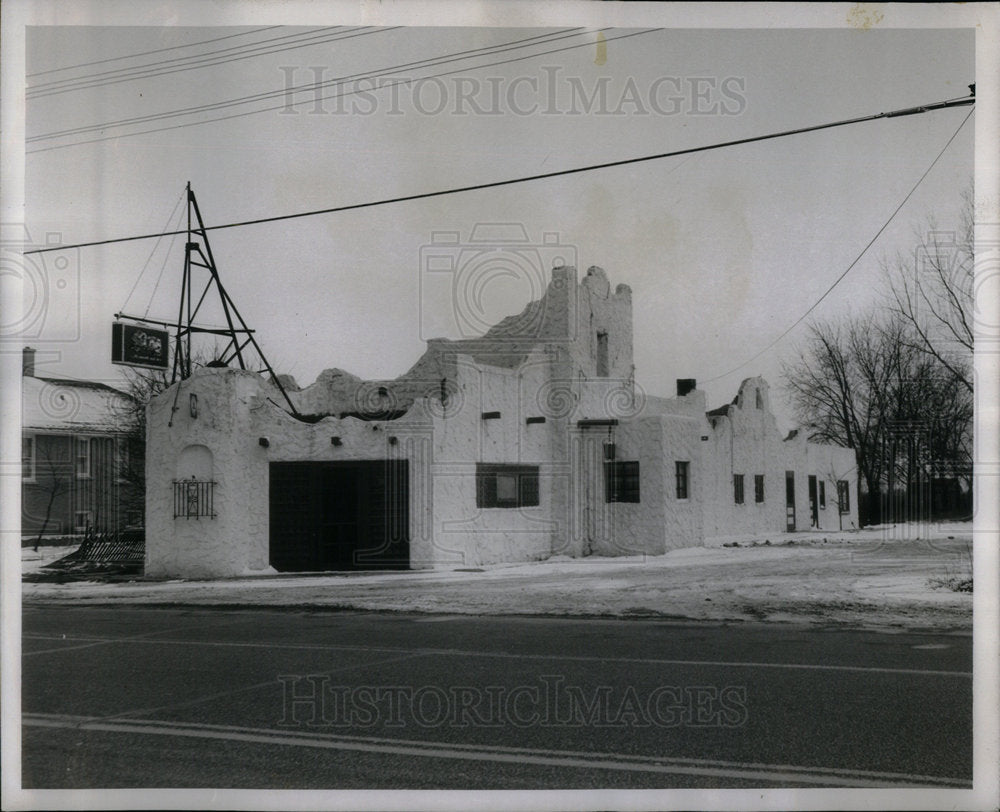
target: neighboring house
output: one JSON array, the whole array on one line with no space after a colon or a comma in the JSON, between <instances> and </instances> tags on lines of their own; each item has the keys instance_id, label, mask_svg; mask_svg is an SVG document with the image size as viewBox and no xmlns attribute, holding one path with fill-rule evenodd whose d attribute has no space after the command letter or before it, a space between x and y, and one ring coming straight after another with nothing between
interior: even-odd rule
<instances>
[{"instance_id":1,"label":"neighboring house","mask_svg":"<svg viewBox=\"0 0 1000 812\"><path fill-rule=\"evenodd\" d=\"M127 435L120 423L128 395L104 384L96 382L38 377L35 373L35 350L26 347L23 352L22 393L22 537L81 535L89 530L109 531L142 526L142 498L122 478L129 451Z\"/></svg>"},{"instance_id":2,"label":"neighboring house","mask_svg":"<svg viewBox=\"0 0 1000 812\"><path fill-rule=\"evenodd\" d=\"M262 572L384 568L442 568L545 559L554 556L662 554L671 549L703 545L708 538L857 527L857 481L852 450L809 443L801 433L781 439L770 409L768 386L762 378L745 379L733 404L706 413L705 395L692 379L679 380L676 398L648 396L634 381L631 290L624 284L612 289L603 270L592 266L578 283L576 268L556 267L543 297L474 339L433 339L413 369L393 381L364 381L334 368L324 371L314 384L300 389L290 377L282 380L301 417L284 412L275 386L252 371L205 367L152 400L147 408L146 574L155 576L216 577Z\"/></svg>"}]
</instances>

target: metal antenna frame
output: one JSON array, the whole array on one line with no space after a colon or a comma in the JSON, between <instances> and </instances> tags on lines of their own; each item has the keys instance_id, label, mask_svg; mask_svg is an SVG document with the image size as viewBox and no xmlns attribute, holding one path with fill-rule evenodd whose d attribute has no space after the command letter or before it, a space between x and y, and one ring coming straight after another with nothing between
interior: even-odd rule
<instances>
[{"instance_id":1,"label":"metal antenna frame","mask_svg":"<svg viewBox=\"0 0 1000 812\"><path fill-rule=\"evenodd\" d=\"M192 371L191 338L196 333L225 336L229 339L217 361L226 366L236 358L241 369L248 369L243 351L250 347L257 352L272 381L282 394L293 416L300 415L254 337L254 331L248 327L221 281L203 220L189 181L186 186L187 206L187 236L180 302L176 324L150 319L117 314L115 318L120 318L175 327L176 333L174 343L175 349L170 383L189 378ZM194 322L214 283L228 326L220 328L198 326ZM195 267L208 270L209 278L195 301L192 271Z\"/></svg>"}]
</instances>

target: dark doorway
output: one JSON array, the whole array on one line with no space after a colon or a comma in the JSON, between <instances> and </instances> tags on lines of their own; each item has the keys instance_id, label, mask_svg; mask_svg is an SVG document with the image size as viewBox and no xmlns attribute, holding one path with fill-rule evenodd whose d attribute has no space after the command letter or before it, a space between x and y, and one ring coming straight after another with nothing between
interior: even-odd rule
<instances>
[{"instance_id":1,"label":"dark doorway","mask_svg":"<svg viewBox=\"0 0 1000 812\"><path fill-rule=\"evenodd\" d=\"M409 510L408 465L406 460L381 460L377 461L314 462L276 462L270 464L269 558L271 566L281 572L381 569L407 569L409 565Z\"/></svg>"},{"instance_id":2,"label":"dark doorway","mask_svg":"<svg viewBox=\"0 0 1000 812\"><path fill-rule=\"evenodd\" d=\"M808 475L808 486L809 506L811 517L811 526L815 528L819 526L817 477L814 475Z\"/></svg>"},{"instance_id":3,"label":"dark doorway","mask_svg":"<svg viewBox=\"0 0 1000 812\"><path fill-rule=\"evenodd\" d=\"M795 530L796 521L795 508L795 494L794 471L786 471L786 531L791 532Z\"/></svg>"}]
</instances>

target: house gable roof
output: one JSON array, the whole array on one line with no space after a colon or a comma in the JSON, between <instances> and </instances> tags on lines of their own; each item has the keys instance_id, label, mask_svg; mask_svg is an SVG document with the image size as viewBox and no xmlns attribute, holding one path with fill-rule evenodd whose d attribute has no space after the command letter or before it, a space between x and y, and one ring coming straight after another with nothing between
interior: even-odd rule
<instances>
[{"instance_id":1,"label":"house gable roof","mask_svg":"<svg viewBox=\"0 0 1000 812\"><path fill-rule=\"evenodd\" d=\"M129 395L106 384L94 381L70 380L24 376L22 380L22 425L24 429L36 429L50 431L113 433L121 431L121 414L124 406L131 399Z\"/></svg>"}]
</instances>

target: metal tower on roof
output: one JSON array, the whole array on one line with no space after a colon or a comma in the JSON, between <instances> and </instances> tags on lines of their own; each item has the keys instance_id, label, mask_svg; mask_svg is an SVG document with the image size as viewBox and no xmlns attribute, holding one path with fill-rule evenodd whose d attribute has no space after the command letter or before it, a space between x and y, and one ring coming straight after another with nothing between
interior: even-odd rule
<instances>
[{"instance_id":1,"label":"metal tower on roof","mask_svg":"<svg viewBox=\"0 0 1000 812\"><path fill-rule=\"evenodd\" d=\"M196 334L208 334L227 338L227 343L212 362L211 366L228 366L235 360L241 369L248 369L246 355L251 350L255 351L274 384L282 394L292 415L298 416L298 412L253 335L255 331L248 327L221 280L198 204L189 182L186 187L187 211L187 234L180 301L176 324L119 314L115 317L139 322L160 324L166 327L175 326L175 331L171 383L189 378L192 372L192 337ZM214 288L226 322L224 327L198 326L195 321Z\"/></svg>"}]
</instances>

